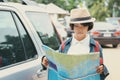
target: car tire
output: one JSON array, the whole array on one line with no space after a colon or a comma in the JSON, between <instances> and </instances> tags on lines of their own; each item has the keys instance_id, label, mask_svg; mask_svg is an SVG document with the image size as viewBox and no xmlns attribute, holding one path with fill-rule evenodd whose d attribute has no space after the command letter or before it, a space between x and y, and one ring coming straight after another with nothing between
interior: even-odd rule
<instances>
[{"instance_id":1,"label":"car tire","mask_svg":"<svg viewBox=\"0 0 120 80\"><path fill-rule=\"evenodd\" d=\"M106 45L102 45L101 43L101 47L104 47Z\"/></svg>"},{"instance_id":2,"label":"car tire","mask_svg":"<svg viewBox=\"0 0 120 80\"><path fill-rule=\"evenodd\" d=\"M117 48L118 45L117 44L113 44L113 48Z\"/></svg>"}]
</instances>

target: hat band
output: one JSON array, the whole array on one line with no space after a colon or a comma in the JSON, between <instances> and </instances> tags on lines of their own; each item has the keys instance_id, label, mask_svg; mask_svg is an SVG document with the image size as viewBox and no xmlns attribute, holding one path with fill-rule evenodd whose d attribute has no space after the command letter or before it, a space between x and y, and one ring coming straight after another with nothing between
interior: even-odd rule
<instances>
[{"instance_id":1,"label":"hat band","mask_svg":"<svg viewBox=\"0 0 120 80\"><path fill-rule=\"evenodd\" d=\"M74 18L70 20L72 21L80 21L87 20L91 19L91 16L87 17L79 18Z\"/></svg>"}]
</instances>

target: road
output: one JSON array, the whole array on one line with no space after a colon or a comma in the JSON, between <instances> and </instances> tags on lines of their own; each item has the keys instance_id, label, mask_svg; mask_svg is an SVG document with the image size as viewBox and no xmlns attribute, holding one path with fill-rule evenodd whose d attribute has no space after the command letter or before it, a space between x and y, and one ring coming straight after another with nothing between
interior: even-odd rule
<instances>
[{"instance_id":1,"label":"road","mask_svg":"<svg viewBox=\"0 0 120 80\"><path fill-rule=\"evenodd\" d=\"M107 47L108 48L103 48L103 51L104 55L103 53L104 59L104 64L108 67L110 74L106 79L107 80L119 80L120 78L120 71L119 73L120 69L120 44L117 48Z\"/></svg>"}]
</instances>

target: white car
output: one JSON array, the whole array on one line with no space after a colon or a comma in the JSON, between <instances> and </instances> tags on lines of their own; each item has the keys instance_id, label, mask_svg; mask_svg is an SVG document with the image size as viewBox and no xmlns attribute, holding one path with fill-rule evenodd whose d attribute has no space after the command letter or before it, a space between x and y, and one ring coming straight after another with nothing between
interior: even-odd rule
<instances>
[{"instance_id":1,"label":"white car","mask_svg":"<svg viewBox=\"0 0 120 80\"><path fill-rule=\"evenodd\" d=\"M41 60L45 53L41 47L43 44L48 46L56 50L57 50L60 44L60 39L59 41L58 35L53 26L49 18L49 16L47 12L39 7L35 6L24 5L16 3L0 3L0 80L42 80L47 80L47 71L45 70L43 70L43 66L41 64Z\"/></svg>"},{"instance_id":2,"label":"white car","mask_svg":"<svg viewBox=\"0 0 120 80\"><path fill-rule=\"evenodd\" d=\"M120 32L116 26L110 23L104 22L94 22L94 26L92 30L91 31L91 35L95 40L99 41L99 42L101 45L112 44L113 47L115 48L119 45L120 41Z\"/></svg>"}]
</instances>

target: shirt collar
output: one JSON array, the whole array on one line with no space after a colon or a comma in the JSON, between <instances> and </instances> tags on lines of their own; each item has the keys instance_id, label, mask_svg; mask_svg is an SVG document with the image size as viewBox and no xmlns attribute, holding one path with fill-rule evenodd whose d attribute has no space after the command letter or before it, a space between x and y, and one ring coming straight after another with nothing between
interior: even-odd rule
<instances>
[{"instance_id":1,"label":"shirt collar","mask_svg":"<svg viewBox=\"0 0 120 80\"><path fill-rule=\"evenodd\" d=\"M90 41L90 37L88 33L87 35L83 40L79 41L74 38L74 35L72 41L72 45L79 44L89 45Z\"/></svg>"}]
</instances>

